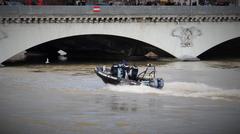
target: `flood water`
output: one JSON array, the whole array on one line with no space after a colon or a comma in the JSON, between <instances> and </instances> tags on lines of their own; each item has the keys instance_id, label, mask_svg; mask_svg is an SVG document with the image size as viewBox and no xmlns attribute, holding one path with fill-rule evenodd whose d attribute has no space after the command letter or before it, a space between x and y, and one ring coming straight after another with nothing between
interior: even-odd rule
<instances>
[{"instance_id":1,"label":"flood water","mask_svg":"<svg viewBox=\"0 0 240 134\"><path fill-rule=\"evenodd\" d=\"M114 133L119 134L183 134L227 134L240 133L240 60L229 60L227 61L208 61L186 62L153 62L157 66L158 76L162 77L165 81L165 87L161 90L157 90L153 88L141 86L114 86L104 84L94 73L94 68L98 63L58 65L32 65L12 67L0 67L0 133L5 134L77 134L81 133L108 134ZM140 66L140 70L144 70L143 65L148 64L145 62L135 63ZM111 62L106 65L110 66Z\"/></svg>"}]
</instances>

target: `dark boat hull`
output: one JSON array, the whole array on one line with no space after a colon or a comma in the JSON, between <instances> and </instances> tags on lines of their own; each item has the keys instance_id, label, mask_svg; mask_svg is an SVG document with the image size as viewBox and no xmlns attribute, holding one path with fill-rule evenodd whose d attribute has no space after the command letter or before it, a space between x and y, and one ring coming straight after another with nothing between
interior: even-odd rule
<instances>
[{"instance_id":1,"label":"dark boat hull","mask_svg":"<svg viewBox=\"0 0 240 134\"><path fill-rule=\"evenodd\" d=\"M121 79L118 78L110 75L111 74L107 74L103 72L102 68L97 67L95 70L95 72L97 75L98 76L105 82L103 83L107 83L116 85L120 84L121 80Z\"/></svg>"},{"instance_id":2,"label":"dark boat hull","mask_svg":"<svg viewBox=\"0 0 240 134\"><path fill-rule=\"evenodd\" d=\"M110 72L103 71L103 68L101 67L96 67L95 72L97 75L98 76L102 79L104 83L118 85L140 85L141 83L137 81L126 79L115 77L110 74Z\"/></svg>"},{"instance_id":3,"label":"dark boat hull","mask_svg":"<svg viewBox=\"0 0 240 134\"><path fill-rule=\"evenodd\" d=\"M143 85L152 87L160 89L164 86L164 82L163 79L156 79L148 80L150 79L146 80L141 79L133 80L125 79L112 76L109 69L105 70L105 69L102 68L104 67L96 67L95 69L95 73L102 79L104 83L108 84L119 85Z\"/></svg>"}]
</instances>

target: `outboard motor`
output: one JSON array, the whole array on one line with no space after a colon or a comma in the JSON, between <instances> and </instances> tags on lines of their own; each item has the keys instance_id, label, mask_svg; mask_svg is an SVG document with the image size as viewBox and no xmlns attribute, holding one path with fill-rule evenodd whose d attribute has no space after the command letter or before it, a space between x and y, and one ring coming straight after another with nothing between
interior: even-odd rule
<instances>
[{"instance_id":1,"label":"outboard motor","mask_svg":"<svg viewBox=\"0 0 240 134\"><path fill-rule=\"evenodd\" d=\"M160 89L164 87L164 80L161 78L157 78L158 87L156 88L160 88Z\"/></svg>"},{"instance_id":2,"label":"outboard motor","mask_svg":"<svg viewBox=\"0 0 240 134\"><path fill-rule=\"evenodd\" d=\"M156 78L158 79L153 79L153 80L149 82L149 86L161 89L162 87L163 89L164 84L164 80L161 78Z\"/></svg>"}]
</instances>

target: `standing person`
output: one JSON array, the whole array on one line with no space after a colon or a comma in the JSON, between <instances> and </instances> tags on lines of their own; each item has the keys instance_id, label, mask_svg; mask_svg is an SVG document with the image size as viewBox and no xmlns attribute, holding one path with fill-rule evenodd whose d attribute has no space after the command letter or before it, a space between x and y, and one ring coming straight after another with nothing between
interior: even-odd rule
<instances>
[{"instance_id":1,"label":"standing person","mask_svg":"<svg viewBox=\"0 0 240 134\"><path fill-rule=\"evenodd\" d=\"M75 3L75 5L79 5L78 6L81 4L80 0L76 0Z\"/></svg>"},{"instance_id":2,"label":"standing person","mask_svg":"<svg viewBox=\"0 0 240 134\"><path fill-rule=\"evenodd\" d=\"M138 71L138 67L135 65L133 65L130 69L129 75L129 79L133 80L137 80Z\"/></svg>"},{"instance_id":3,"label":"standing person","mask_svg":"<svg viewBox=\"0 0 240 134\"><path fill-rule=\"evenodd\" d=\"M128 75L130 70L130 68L127 61L123 60L121 64L123 65L122 67L123 69L123 74L124 72L123 76L125 76L122 78L128 79Z\"/></svg>"},{"instance_id":4,"label":"standing person","mask_svg":"<svg viewBox=\"0 0 240 134\"><path fill-rule=\"evenodd\" d=\"M37 0L37 5L43 5L43 0Z\"/></svg>"},{"instance_id":5,"label":"standing person","mask_svg":"<svg viewBox=\"0 0 240 134\"><path fill-rule=\"evenodd\" d=\"M34 4L33 0L25 0L25 5L34 5Z\"/></svg>"},{"instance_id":6,"label":"standing person","mask_svg":"<svg viewBox=\"0 0 240 134\"><path fill-rule=\"evenodd\" d=\"M86 5L86 0L81 0L81 5Z\"/></svg>"},{"instance_id":7,"label":"standing person","mask_svg":"<svg viewBox=\"0 0 240 134\"><path fill-rule=\"evenodd\" d=\"M25 5L32 5L32 0L25 0Z\"/></svg>"},{"instance_id":8,"label":"standing person","mask_svg":"<svg viewBox=\"0 0 240 134\"><path fill-rule=\"evenodd\" d=\"M125 78L124 68L122 63L118 64L118 78Z\"/></svg>"},{"instance_id":9,"label":"standing person","mask_svg":"<svg viewBox=\"0 0 240 134\"><path fill-rule=\"evenodd\" d=\"M0 0L0 5L4 5L4 0Z\"/></svg>"},{"instance_id":10,"label":"standing person","mask_svg":"<svg viewBox=\"0 0 240 134\"><path fill-rule=\"evenodd\" d=\"M111 72L112 76L117 77L118 75L118 64L113 64L111 68Z\"/></svg>"}]
</instances>

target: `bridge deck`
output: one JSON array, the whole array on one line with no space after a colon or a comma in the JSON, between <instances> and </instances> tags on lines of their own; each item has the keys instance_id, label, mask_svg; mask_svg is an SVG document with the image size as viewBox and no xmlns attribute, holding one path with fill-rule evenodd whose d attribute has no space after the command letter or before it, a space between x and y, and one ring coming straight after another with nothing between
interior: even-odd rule
<instances>
[{"instance_id":1,"label":"bridge deck","mask_svg":"<svg viewBox=\"0 0 240 134\"><path fill-rule=\"evenodd\" d=\"M81 16L85 15L89 16L93 15L94 16L115 16L119 15L124 16L133 15L137 16L138 14L139 16L146 15L150 16L153 15L205 15L240 15L240 7L230 6L175 6L100 6L100 12L93 12L93 6L0 6L0 16L12 16L27 15L34 16L38 15L42 16L60 16L58 15L68 16L72 15L73 16Z\"/></svg>"}]
</instances>

